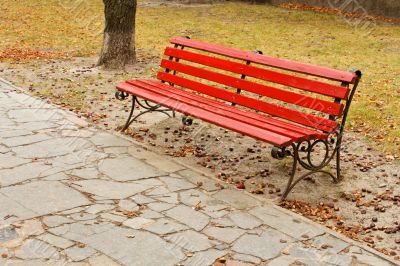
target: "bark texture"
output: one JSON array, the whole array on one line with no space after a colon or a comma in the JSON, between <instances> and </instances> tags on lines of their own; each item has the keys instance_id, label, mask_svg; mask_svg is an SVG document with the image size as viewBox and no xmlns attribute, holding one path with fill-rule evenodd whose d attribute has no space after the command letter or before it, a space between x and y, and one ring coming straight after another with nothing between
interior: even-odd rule
<instances>
[{"instance_id":1,"label":"bark texture","mask_svg":"<svg viewBox=\"0 0 400 266\"><path fill-rule=\"evenodd\" d=\"M103 45L98 63L98 65L110 69L118 69L123 68L126 64L130 64L134 63L136 58L135 49L135 21L137 1L135 0L103 0L105 8L105 25Z\"/></svg>"}]
</instances>

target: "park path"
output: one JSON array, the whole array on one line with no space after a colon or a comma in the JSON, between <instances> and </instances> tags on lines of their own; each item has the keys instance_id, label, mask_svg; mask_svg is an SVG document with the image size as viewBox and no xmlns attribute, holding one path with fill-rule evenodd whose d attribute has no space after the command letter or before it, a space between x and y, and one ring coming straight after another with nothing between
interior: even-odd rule
<instances>
[{"instance_id":1,"label":"park path","mask_svg":"<svg viewBox=\"0 0 400 266\"><path fill-rule=\"evenodd\" d=\"M98 130L73 114L37 99L18 92L12 85L0 79L0 265L196 265L211 265L216 261L221 265L290 265L296 261L308 265L394 265L389 260L372 250L335 234L321 226L273 205L255 198L242 191L218 187L215 180L185 167L165 157L148 151L144 148L122 137Z\"/></svg>"}]
</instances>

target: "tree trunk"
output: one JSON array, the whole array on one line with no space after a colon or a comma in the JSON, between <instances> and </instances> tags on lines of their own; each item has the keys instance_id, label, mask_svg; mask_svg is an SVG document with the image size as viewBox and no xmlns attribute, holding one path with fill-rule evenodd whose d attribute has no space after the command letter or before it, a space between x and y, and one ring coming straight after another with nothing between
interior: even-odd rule
<instances>
[{"instance_id":1,"label":"tree trunk","mask_svg":"<svg viewBox=\"0 0 400 266\"><path fill-rule=\"evenodd\" d=\"M118 69L123 68L126 64L130 64L134 63L136 58L135 49L135 39L134 35L135 31L136 0L103 0L105 7L105 25L103 45L98 63L98 66L103 66L109 69Z\"/></svg>"}]
</instances>

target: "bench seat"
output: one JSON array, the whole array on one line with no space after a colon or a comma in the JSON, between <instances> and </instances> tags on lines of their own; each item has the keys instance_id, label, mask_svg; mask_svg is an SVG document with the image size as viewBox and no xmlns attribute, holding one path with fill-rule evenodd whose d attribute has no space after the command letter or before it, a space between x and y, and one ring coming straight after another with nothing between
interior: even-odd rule
<instances>
[{"instance_id":1,"label":"bench seat","mask_svg":"<svg viewBox=\"0 0 400 266\"><path fill-rule=\"evenodd\" d=\"M127 93L159 104L160 105L197 118L230 130L243 134L279 147L283 147L306 140L321 139L326 139L330 133L325 133L280 120L248 110L244 110L228 104L168 85L156 80L138 80L128 80L117 85L118 89Z\"/></svg>"}]
</instances>

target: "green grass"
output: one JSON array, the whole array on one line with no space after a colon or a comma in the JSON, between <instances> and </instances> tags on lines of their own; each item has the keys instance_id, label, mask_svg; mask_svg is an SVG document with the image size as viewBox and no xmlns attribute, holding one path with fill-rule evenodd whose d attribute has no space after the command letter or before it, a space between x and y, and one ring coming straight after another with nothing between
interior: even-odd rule
<instances>
[{"instance_id":1,"label":"green grass","mask_svg":"<svg viewBox=\"0 0 400 266\"><path fill-rule=\"evenodd\" d=\"M400 98L400 27L382 23L365 29L347 23L343 17L302 11L294 11L263 5L253 5L241 3L228 3L211 6L181 7L139 7L137 16L136 41L139 58L159 57L171 36L178 35L189 35L194 38L248 50L260 49L266 54L346 70L354 67L362 70L364 75L350 113L350 126L361 130L366 136L376 139L383 150L399 152L400 148L400 109L398 105ZM4 0L0 8L0 53L7 48L23 48L42 51L49 51L58 56L92 56L97 54L101 45L101 29L103 25L102 0L88 0L76 11L58 5L63 1L49 0L22 0L18 1Z\"/></svg>"}]
</instances>

